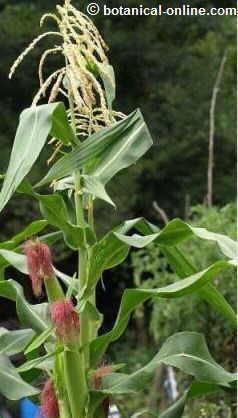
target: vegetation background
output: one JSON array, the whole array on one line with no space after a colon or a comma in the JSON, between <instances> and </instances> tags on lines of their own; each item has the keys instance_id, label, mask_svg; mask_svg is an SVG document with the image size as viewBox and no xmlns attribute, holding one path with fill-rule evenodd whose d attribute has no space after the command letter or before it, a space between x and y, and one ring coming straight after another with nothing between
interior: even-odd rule
<instances>
[{"instance_id":1,"label":"vegetation background","mask_svg":"<svg viewBox=\"0 0 238 418\"><path fill-rule=\"evenodd\" d=\"M209 229L228 233L232 238L235 230L235 207L230 205L221 213L220 209L235 200L235 144L236 122L235 104L236 100L235 76L236 46L236 18L228 16L177 17L161 16L111 16L105 17L100 14L94 20L110 48L110 60L115 70L117 82L117 97L114 108L128 114L136 107L141 108L153 136L154 145L144 158L133 167L122 172L110 185L109 192L118 207L117 211L98 204L97 210L99 222L98 229L101 233L122 219L143 216L155 223L163 224L153 205L154 200L163 208L170 219L175 216L189 217L190 207L203 203L206 196L210 102L215 80L223 54L227 51L227 60L217 99L216 114L214 182L214 213L200 209L200 215L192 215L195 225L204 224ZM31 104L31 99L38 86L37 65L42 49L53 44L46 39L35 48L19 69L12 81L8 81L8 70L16 57L40 31L39 21L42 14L54 8L57 2L53 0L0 0L0 47L1 53L0 70L1 86L0 109L1 116L0 135L1 150L0 173L6 169L20 112ZM145 327L153 331L153 336L146 348L142 340L137 340L137 320L132 321L129 333L116 346L110 357L117 357L117 352L122 352L122 343L125 359L133 356L130 367L144 362L166 335L184 329L184 321L173 321L173 317L189 318L189 325L185 320L187 329L196 329L198 320L203 333L208 328L212 330L212 338L217 341L217 360L229 361L233 354L233 339L229 353L218 345L225 337L232 340L232 334L226 324L220 325L221 319L209 316L207 308L192 301L188 311L180 311L181 306L174 303L167 308L167 322L162 314L156 321L156 307L146 306ZM115 268L113 277L105 281L106 291L102 287L98 289L99 309L106 314L105 330L110 328L116 316L120 295L125 287L134 286L135 271L130 258L123 268ZM20 196L12 199L2 215L0 239L8 238L38 216L38 210L34 203ZM67 273L73 273L75 260L73 255L60 247L55 250L55 257ZM232 412L225 407L221 410L212 400L211 407L206 405L205 412L196 412L198 417L230 417ZM193 0L191 7L236 7L236 1L225 1ZM8 302L1 302L1 321L15 318L15 306ZM33 180L39 178L47 169L45 162L47 155L46 150L31 175ZM223 283L223 288L230 302L234 304L234 285L229 280L229 288ZM141 4L148 6L148 1L126 0L123 5L131 7ZM157 284L169 283L169 269L166 265L163 274ZM122 4L119 0L101 0L97 3L115 7ZM75 1L74 5L84 11L89 1ZM55 67L57 57L48 60L48 73ZM170 0L169 7L181 6L178 2ZM127 415L134 404L124 405ZM159 2L151 0L149 6L157 7ZM24 285L29 296L34 301L29 289ZM197 249L192 247L191 254L195 255ZM195 418L195 413L187 418Z\"/></svg>"}]
</instances>

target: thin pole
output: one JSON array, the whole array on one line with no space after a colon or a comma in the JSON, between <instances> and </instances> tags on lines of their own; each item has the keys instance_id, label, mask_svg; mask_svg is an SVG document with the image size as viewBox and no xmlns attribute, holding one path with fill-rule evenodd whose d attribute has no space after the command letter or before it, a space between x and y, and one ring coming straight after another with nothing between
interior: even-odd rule
<instances>
[{"instance_id":1,"label":"thin pole","mask_svg":"<svg viewBox=\"0 0 238 418\"><path fill-rule=\"evenodd\" d=\"M217 97L219 90L221 81L223 76L225 64L227 59L227 52L225 51L224 55L223 55L217 75L213 89L212 93L210 109L209 114L210 112L209 139L208 167L207 178L207 203L208 207L211 207L213 203L213 180L214 158L214 147L215 125L215 112Z\"/></svg>"}]
</instances>

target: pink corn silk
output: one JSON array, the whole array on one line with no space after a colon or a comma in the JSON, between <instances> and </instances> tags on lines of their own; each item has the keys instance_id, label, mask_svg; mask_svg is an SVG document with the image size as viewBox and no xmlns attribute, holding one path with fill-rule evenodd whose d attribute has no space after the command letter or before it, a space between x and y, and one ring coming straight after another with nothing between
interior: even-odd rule
<instances>
[{"instance_id":1,"label":"pink corn silk","mask_svg":"<svg viewBox=\"0 0 238 418\"><path fill-rule=\"evenodd\" d=\"M93 383L94 389L98 390L101 388L102 382L102 377L113 372L112 367L108 366L104 366L96 370L96 371L93 377ZM110 405L110 397L108 397L104 399L102 403L102 407L105 414L105 418L107 418L109 413Z\"/></svg>"},{"instance_id":2,"label":"pink corn silk","mask_svg":"<svg viewBox=\"0 0 238 418\"><path fill-rule=\"evenodd\" d=\"M101 367L95 371L93 378L93 385L96 390L100 389L101 387L102 381L102 377L113 372L112 367L108 366L103 366Z\"/></svg>"},{"instance_id":3,"label":"pink corn silk","mask_svg":"<svg viewBox=\"0 0 238 418\"><path fill-rule=\"evenodd\" d=\"M73 343L78 339L80 330L80 321L78 313L74 309L74 305L70 299L64 299L53 302L50 309L51 311L51 316L56 329L56 333L59 339L65 343Z\"/></svg>"},{"instance_id":4,"label":"pink corn silk","mask_svg":"<svg viewBox=\"0 0 238 418\"><path fill-rule=\"evenodd\" d=\"M41 295L42 291L43 280L49 278L54 274L51 254L50 249L48 246L37 239L38 240L28 240L24 245L24 251L26 255L27 261L27 268L32 282L32 286L34 294L37 298Z\"/></svg>"},{"instance_id":5,"label":"pink corn silk","mask_svg":"<svg viewBox=\"0 0 238 418\"><path fill-rule=\"evenodd\" d=\"M40 417L45 418L59 418L59 409L58 402L55 391L53 381L50 379L46 381L46 382L41 393L41 406Z\"/></svg>"}]
</instances>

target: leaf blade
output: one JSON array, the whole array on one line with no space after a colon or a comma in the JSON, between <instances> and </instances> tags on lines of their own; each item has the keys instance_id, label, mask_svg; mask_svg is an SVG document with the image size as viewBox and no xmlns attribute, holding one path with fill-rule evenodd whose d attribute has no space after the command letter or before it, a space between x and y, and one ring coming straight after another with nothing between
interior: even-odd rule
<instances>
[{"instance_id":1,"label":"leaf blade","mask_svg":"<svg viewBox=\"0 0 238 418\"><path fill-rule=\"evenodd\" d=\"M64 141L69 141L67 133L71 139L73 133L67 121L66 112L63 103L53 103L51 104L37 106L33 106L23 111L20 116L20 122L16 134L9 164L0 195L0 211L3 209L17 188L32 168L46 142L48 136L52 131L58 135L57 137ZM64 119L60 130L57 125L62 118ZM66 127L63 131L62 126Z\"/></svg>"},{"instance_id":2,"label":"leaf blade","mask_svg":"<svg viewBox=\"0 0 238 418\"><path fill-rule=\"evenodd\" d=\"M31 396L35 395L39 393L39 391L24 381L20 376L8 358L0 353L0 360L1 364L0 373L0 392L7 398L11 400L18 400L24 397Z\"/></svg>"},{"instance_id":3,"label":"leaf blade","mask_svg":"<svg viewBox=\"0 0 238 418\"><path fill-rule=\"evenodd\" d=\"M152 140L147 127L140 111L136 110L127 117L121 121L116 123L111 127L101 129L98 133L94 134L80 145L75 147L73 151L62 158L55 163L47 174L35 187L39 187L43 185L70 175L77 169L86 168L86 174L96 176L104 185L120 170L127 167L138 160L152 145Z\"/></svg>"}]
</instances>

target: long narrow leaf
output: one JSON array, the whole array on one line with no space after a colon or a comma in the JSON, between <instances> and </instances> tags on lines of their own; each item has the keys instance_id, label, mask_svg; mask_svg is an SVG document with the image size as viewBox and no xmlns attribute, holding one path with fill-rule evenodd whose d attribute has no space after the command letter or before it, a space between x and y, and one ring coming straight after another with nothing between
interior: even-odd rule
<instances>
[{"instance_id":1,"label":"long narrow leaf","mask_svg":"<svg viewBox=\"0 0 238 418\"><path fill-rule=\"evenodd\" d=\"M221 271L231 266L227 261L219 261L208 268L185 279L176 282L170 285L157 289L126 289L123 295L120 308L116 322L113 329L105 335L103 335L92 341L91 346L91 360L94 366L96 365L104 353L108 345L113 341L117 340L124 331L126 327L133 310L150 298L154 297L163 298L175 298L187 295L196 292L214 278Z\"/></svg>"},{"instance_id":2,"label":"long narrow leaf","mask_svg":"<svg viewBox=\"0 0 238 418\"><path fill-rule=\"evenodd\" d=\"M137 234L131 236L127 236L122 233L115 233L117 238L129 245L138 248L142 248L154 242L160 245L169 246L174 246L194 236L204 239L214 241L219 245L220 249L224 255L231 259L235 259L237 255L237 246L235 242L230 238L224 235L211 232L204 228L199 228L193 227L186 223L180 219L174 219L167 224L162 230L146 236L142 236Z\"/></svg>"},{"instance_id":3,"label":"long narrow leaf","mask_svg":"<svg viewBox=\"0 0 238 418\"><path fill-rule=\"evenodd\" d=\"M8 280L4 281L0 281L0 295L12 301L16 302L16 306L18 315L20 320L23 325L31 328L38 333L40 333L48 328L50 324L50 318L48 305L49 304L45 303L34 305L29 304L25 298L23 291L22 286L13 280Z\"/></svg>"},{"instance_id":4,"label":"long narrow leaf","mask_svg":"<svg viewBox=\"0 0 238 418\"><path fill-rule=\"evenodd\" d=\"M123 120L108 128L104 128L87 139L83 144L75 147L73 151L62 158L54 164L46 176L36 186L40 186L70 175L77 169L86 168L86 173L96 177L104 184L105 184L120 170L129 166L137 161L152 145L152 140L140 110L136 110Z\"/></svg>"},{"instance_id":5,"label":"long narrow leaf","mask_svg":"<svg viewBox=\"0 0 238 418\"><path fill-rule=\"evenodd\" d=\"M142 390L147 382L149 383L154 372L161 363L178 368L185 373L190 375L200 382L203 381L212 385L216 385L230 389L230 384L235 381L235 374L228 372L215 362L210 353L207 346L203 335L193 332L180 332L168 338L159 351L151 361L143 367L130 375L112 374L104 377L102 393L112 394L134 393ZM193 395L195 391L193 387ZM200 387L200 394L202 389ZM196 391L198 392L198 387Z\"/></svg>"},{"instance_id":6,"label":"long narrow leaf","mask_svg":"<svg viewBox=\"0 0 238 418\"><path fill-rule=\"evenodd\" d=\"M186 402L197 397L205 396L206 395L217 392L217 391L221 390L221 388L218 384L196 381L195 381L179 400L178 400L171 406L165 411L164 411L158 415L157 414L157 418L182 418L183 415Z\"/></svg>"},{"instance_id":7,"label":"long narrow leaf","mask_svg":"<svg viewBox=\"0 0 238 418\"><path fill-rule=\"evenodd\" d=\"M3 249L15 249L21 242L34 235L39 233L40 232L47 226L48 222L45 220L37 220L39 221L34 221L30 224L21 232L13 237L8 241L3 242L0 244L0 248Z\"/></svg>"},{"instance_id":8,"label":"long narrow leaf","mask_svg":"<svg viewBox=\"0 0 238 418\"><path fill-rule=\"evenodd\" d=\"M236 314L233 309L216 287L209 283L207 285L198 290L197 294L204 300L208 303L213 307L226 318L230 321L235 328L237 324L237 318ZM172 269L177 273L180 278L183 278L190 274L196 274L197 270L177 247L168 247L162 246L161 249L164 254L167 258Z\"/></svg>"},{"instance_id":9,"label":"long narrow leaf","mask_svg":"<svg viewBox=\"0 0 238 418\"><path fill-rule=\"evenodd\" d=\"M0 365L1 363L0 372L0 392L7 398L11 400L18 400L25 397L35 395L39 393L39 391L24 381L20 376L8 358L4 355L0 354Z\"/></svg>"},{"instance_id":10,"label":"long narrow leaf","mask_svg":"<svg viewBox=\"0 0 238 418\"><path fill-rule=\"evenodd\" d=\"M10 331L4 328L0 328L0 353L5 355L10 356L14 355L23 351L29 342L31 341L35 334L33 330L29 329Z\"/></svg>"},{"instance_id":11,"label":"long narrow leaf","mask_svg":"<svg viewBox=\"0 0 238 418\"><path fill-rule=\"evenodd\" d=\"M12 151L9 166L4 181L0 197L0 211L3 209L15 191L22 181L30 171L34 163L37 159L48 137L51 132L64 142L68 142L74 139L74 135L67 121L67 117L63 103L54 103L40 106L33 106L23 111L20 117L20 122L17 131Z\"/></svg>"}]
</instances>

